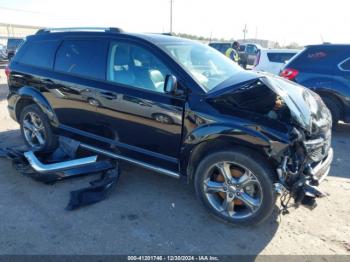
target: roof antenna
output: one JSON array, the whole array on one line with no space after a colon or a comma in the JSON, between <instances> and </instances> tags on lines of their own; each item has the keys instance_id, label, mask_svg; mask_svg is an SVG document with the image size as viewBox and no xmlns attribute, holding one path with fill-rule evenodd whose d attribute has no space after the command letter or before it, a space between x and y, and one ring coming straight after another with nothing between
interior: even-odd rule
<instances>
[{"instance_id":1,"label":"roof antenna","mask_svg":"<svg viewBox=\"0 0 350 262\"><path fill-rule=\"evenodd\" d=\"M321 33L320 36L322 43L325 43L324 39Z\"/></svg>"}]
</instances>

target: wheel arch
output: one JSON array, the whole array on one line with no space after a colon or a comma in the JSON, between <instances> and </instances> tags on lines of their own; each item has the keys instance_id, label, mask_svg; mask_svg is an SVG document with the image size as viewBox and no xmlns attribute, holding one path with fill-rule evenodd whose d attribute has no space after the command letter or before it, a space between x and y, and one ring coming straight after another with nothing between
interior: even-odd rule
<instances>
[{"instance_id":1,"label":"wheel arch","mask_svg":"<svg viewBox=\"0 0 350 262\"><path fill-rule=\"evenodd\" d=\"M249 150L258 154L262 157L267 161L269 165L273 165L274 161L269 154L271 147L271 141L266 137L258 133L253 134L249 134L248 132L242 134L242 130L240 130L239 134L233 135L213 133L209 135L204 136L198 139L197 143L190 144L186 143L183 147L180 162L180 166L181 174L187 175L187 181L190 182L193 178L196 168L201 160L205 157L211 153L218 151L229 150L233 148L242 148L242 150ZM190 137L194 135L192 133ZM233 130L237 132L238 130Z\"/></svg>"},{"instance_id":2,"label":"wheel arch","mask_svg":"<svg viewBox=\"0 0 350 262\"><path fill-rule=\"evenodd\" d=\"M321 97L325 97L329 98L333 100L338 104L340 105L340 114L341 120L343 120L345 115L346 106L346 102L345 102L342 94L347 88L344 84L339 81L338 81L333 78L327 77L323 77L319 79L318 78L314 78L308 79L305 81L300 82L300 84L309 88L313 91L320 95Z\"/></svg>"},{"instance_id":3,"label":"wheel arch","mask_svg":"<svg viewBox=\"0 0 350 262\"><path fill-rule=\"evenodd\" d=\"M345 111L345 105L341 98L336 94L333 92L332 92L325 90L319 90L321 91L316 91L321 97L321 98L325 97L330 99L336 102L340 107L340 120L342 120L344 119Z\"/></svg>"},{"instance_id":4,"label":"wheel arch","mask_svg":"<svg viewBox=\"0 0 350 262\"><path fill-rule=\"evenodd\" d=\"M17 121L19 121L21 112L25 106L32 104L35 104L39 106L42 111L46 114L51 123L52 124L56 126L58 125L58 120L56 115L54 111L45 97L38 91L34 88L29 86L26 86L19 89L18 94L19 97L16 102L15 107L15 112Z\"/></svg>"}]
</instances>

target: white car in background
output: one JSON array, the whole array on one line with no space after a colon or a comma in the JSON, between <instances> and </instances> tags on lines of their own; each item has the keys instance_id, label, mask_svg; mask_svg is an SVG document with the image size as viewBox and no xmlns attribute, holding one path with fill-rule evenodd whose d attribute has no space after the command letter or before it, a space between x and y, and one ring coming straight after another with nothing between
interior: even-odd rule
<instances>
[{"instance_id":1,"label":"white car in background","mask_svg":"<svg viewBox=\"0 0 350 262\"><path fill-rule=\"evenodd\" d=\"M278 75L284 64L302 50L288 49L260 49L257 54L253 69L253 70L267 72L273 74Z\"/></svg>"}]
</instances>

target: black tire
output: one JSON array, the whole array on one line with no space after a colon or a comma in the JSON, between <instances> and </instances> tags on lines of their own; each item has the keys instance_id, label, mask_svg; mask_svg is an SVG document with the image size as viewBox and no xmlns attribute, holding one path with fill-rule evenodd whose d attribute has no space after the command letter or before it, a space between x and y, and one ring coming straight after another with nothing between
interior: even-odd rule
<instances>
[{"instance_id":1,"label":"black tire","mask_svg":"<svg viewBox=\"0 0 350 262\"><path fill-rule=\"evenodd\" d=\"M245 226L258 224L264 221L269 217L270 217L275 207L276 195L273 185L273 169L268 165L263 157L250 150L243 148L233 150L216 152L204 158L199 164L195 172L194 184L197 196L207 210L217 218L232 225ZM259 208L248 217L240 218L229 217L220 212L215 209L206 196L204 182L205 184L206 174L215 163L223 162L222 161L234 162L249 169L254 175L261 185L262 197Z\"/></svg>"},{"instance_id":2,"label":"black tire","mask_svg":"<svg viewBox=\"0 0 350 262\"><path fill-rule=\"evenodd\" d=\"M322 99L323 101L330 111L332 116L333 128L336 128L339 121L341 117L341 106L334 98L328 97L322 97Z\"/></svg>"},{"instance_id":3,"label":"black tire","mask_svg":"<svg viewBox=\"0 0 350 262\"><path fill-rule=\"evenodd\" d=\"M54 150L57 146L57 138L53 133L52 128L50 124L50 122L48 118L36 104L32 104L25 106L20 113L20 128L22 136L25 142L30 149L37 151L50 151ZM42 123L43 127L42 132L44 139L44 143L41 145L35 146L28 141L26 136L25 133L24 122L25 118L31 113L34 113L39 118Z\"/></svg>"}]
</instances>

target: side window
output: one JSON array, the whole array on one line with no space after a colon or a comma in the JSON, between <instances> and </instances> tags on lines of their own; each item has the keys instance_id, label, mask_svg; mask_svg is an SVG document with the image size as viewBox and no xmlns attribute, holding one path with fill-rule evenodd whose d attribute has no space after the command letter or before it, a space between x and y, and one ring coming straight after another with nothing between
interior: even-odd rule
<instances>
[{"instance_id":1,"label":"side window","mask_svg":"<svg viewBox=\"0 0 350 262\"><path fill-rule=\"evenodd\" d=\"M344 71L350 71L350 57L342 63L340 65L340 69Z\"/></svg>"},{"instance_id":2,"label":"side window","mask_svg":"<svg viewBox=\"0 0 350 262\"><path fill-rule=\"evenodd\" d=\"M105 67L108 48L108 42L103 40L65 40L61 45L57 53L56 58L54 70L88 77L103 80L105 79Z\"/></svg>"},{"instance_id":3,"label":"side window","mask_svg":"<svg viewBox=\"0 0 350 262\"><path fill-rule=\"evenodd\" d=\"M284 63L292 58L296 53L267 53L268 58L270 62L280 63Z\"/></svg>"},{"instance_id":4,"label":"side window","mask_svg":"<svg viewBox=\"0 0 350 262\"><path fill-rule=\"evenodd\" d=\"M25 42L24 47L20 48L14 59L16 62L29 65L46 68L52 69L53 66L54 56L59 43L59 41L52 40L50 41L33 41Z\"/></svg>"},{"instance_id":5,"label":"side window","mask_svg":"<svg viewBox=\"0 0 350 262\"><path fill-rule=\"evenodd\" d=\"M166 75L171 74L170 71L157 57L147 50L134 44L113 42L110 47L109 51L108 62L107 80L114 82L157 92L164 92L164 84Z\"/></svg>"}]
</instances>

